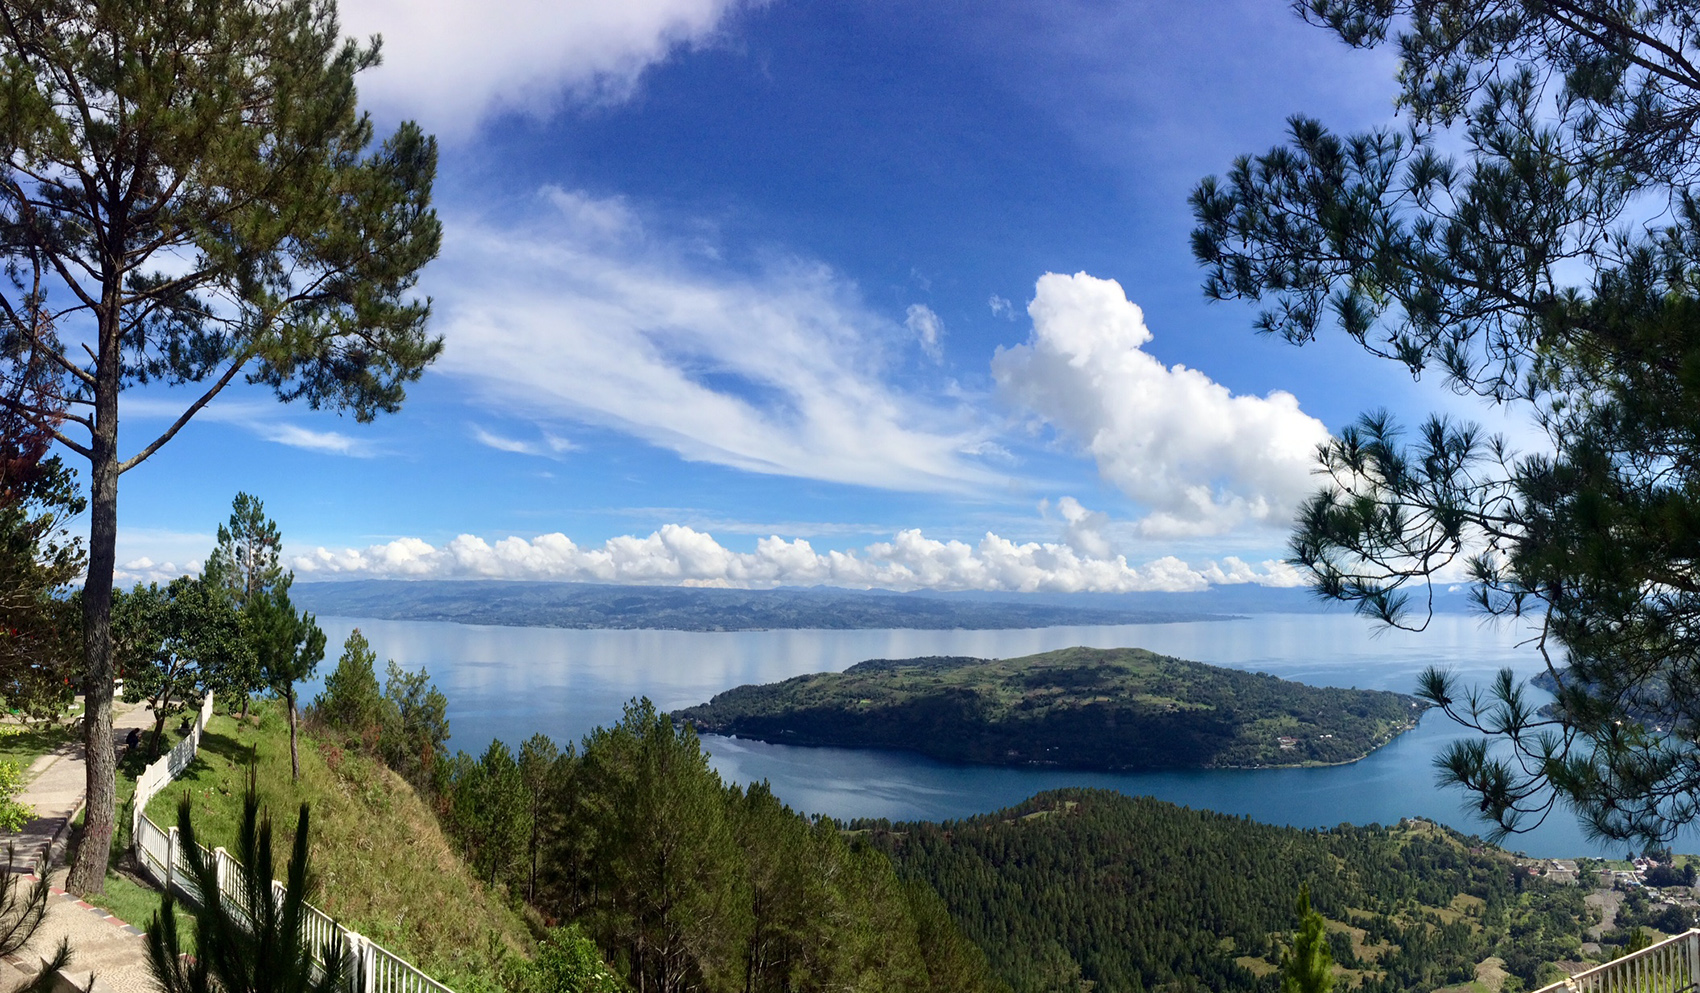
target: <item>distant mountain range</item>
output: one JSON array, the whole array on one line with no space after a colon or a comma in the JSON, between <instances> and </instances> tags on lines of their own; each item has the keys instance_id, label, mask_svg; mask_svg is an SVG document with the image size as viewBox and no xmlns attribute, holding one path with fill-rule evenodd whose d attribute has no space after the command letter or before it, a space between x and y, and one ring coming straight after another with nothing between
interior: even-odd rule
<instances>
[{"instance_id":1,"label":"distant mountain range","mask_svg":"<svg viewBox=\"0 0 1700 993\"><path fill-rule=\"evenodd\" d=\"M298 606L322 615L405 620L428 620L480 624L595 629L747 630L782 629L992 629L1127 624L1230 619L1230 615L1202 609L1083 605L1073 606L1035 600L977 599L825 588L742 590L539 582L362 580L345 582L296 583L291 594Z\"/></svg>"},{"instance_id":2,"label":"distant mountain range","mask_svg":"<svg viewBox=\"0 0 1700 993\"><path fill-rule=\"evenodd\" d=\"M1305 590L1249 586L1217 587L1195 593L1072 594L1014 594L865 591L826 587L749 590L486 580L357 580L336 582L298 582L291 591L298 606L328 616L587 629L754 630L781 629L1000 629L1228 620L1238 615L1269 613L1312 613L1345 608L1319 603Z\"/></svg>"}]
</instances>

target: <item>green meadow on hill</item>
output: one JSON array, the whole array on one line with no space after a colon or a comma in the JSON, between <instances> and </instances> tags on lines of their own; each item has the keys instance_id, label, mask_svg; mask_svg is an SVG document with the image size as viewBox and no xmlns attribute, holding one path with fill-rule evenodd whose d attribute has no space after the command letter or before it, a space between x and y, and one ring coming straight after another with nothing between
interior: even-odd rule
<instances>
[{"instance_id":1,"label":"green meadow on hill","mask_svg":"<svg viewBox=\"0 0 1700 993\"><path fill-rule=\"evenodd\" d=\"M182 775L151 801L145 813L160 826L175 825L180 798L189 796L197 830L209 846L231 844L238 827L252 762L261 802L273 819L280 859L289 851L300 802L310 803L313 870L318 882L311 903L452 987L459 978L486 975L503 956L529 953L533 940L522 918L503 897L478 881L442 831L437 818L413 787L382 763L306 734L301 746L301 779L291 782L287 719L277 701L256 700L246 721L219 712L207 728L200 754Z\"/></svg>"}]
</instances>

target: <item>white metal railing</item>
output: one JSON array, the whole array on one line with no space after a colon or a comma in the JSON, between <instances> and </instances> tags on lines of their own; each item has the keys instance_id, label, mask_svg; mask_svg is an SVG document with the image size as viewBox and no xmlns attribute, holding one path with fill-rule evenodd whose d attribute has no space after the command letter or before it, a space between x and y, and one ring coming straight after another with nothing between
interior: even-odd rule
<instances>
[{"instance_id":1,"label":"white metal railing","mask_svg":"<svg viewBox=\"0 0 1700 993\"><path fill-rule=\"evenodd\" d=\"M1694 990L1700 977L1700 929L1694 929L1612 961L1581 972L1567 979L1543 988L1536 993L1683 993Z\"/></svg>"},{"instance_id":2,"label":"white metal railing","mask_svg":"<svg viewBox=\"0 0 1700 993\"><path fill-rule=\"evenodd\" d=\"M186 863L177 827L162 829L144 814L145 805L193 761L214 702L208 693L193 731L168 755L149 766L138 779L132 821L132 843L139 865L163 890L175 889L193 901L200 902L201 896ZM361 935L345 927L316 907L306 903L303 927L310 955L321 967L337 944L355 965L361 993L455 993L452 989L434 980L419 969ZM213 861L221 895L241 907L241 864L221 847L201 853ZM281 902L287 890L283 883L272 880L273 898Z\"/></svg>"},{"instance_id":3,"label":"white metal railing","mask_svg":"<svg viewBox=\"0 0 1700 993\"><path fill-rule=\"evenodd\" d=\"M192 762L197 754L201 737L213 711L214 697L209 691L204 698L191 732L165 756L147 766L138 777L133 799L132 831L146 806L163 788Z\"/></svg>"}]
</instances>

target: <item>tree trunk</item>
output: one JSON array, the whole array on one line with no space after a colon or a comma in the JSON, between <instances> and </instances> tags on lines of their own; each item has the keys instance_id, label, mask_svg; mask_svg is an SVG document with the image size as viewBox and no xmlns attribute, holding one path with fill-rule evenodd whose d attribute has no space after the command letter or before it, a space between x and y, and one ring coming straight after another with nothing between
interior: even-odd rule
<instances>
[{"instance_id":1,"label":"tree trunk","mask_svg":"<svg viewBox=\"0 0 1700 993\"><path fill-rule=\"evenodd\" d=\"M164 726L167 720L170 695L167 690L163 696L153 701L150 706L156 714L156 721L150 744L149 755L149 762L159 759ZM167 670L166 686L170 685L173 674L172 670Z\"/></svg>"},{"instance_id":2,"label":"tree trunk","mask_svg":"<svg viewBox=\"0 0 1700 993\"><path fill-rule=\"evenodd\" d=\"M149 762L159 759L161 741L166 717L162 714L156 718L156 722L151 737L149 752Z\"/></svg>"},{"instance_id":3,"label":"tree trunk","mask_svg":"<svg viewBox=\"0 0 1700 993\"><path fill-rule=\"evenodd\" d=\"M76 895L102 894L115 825L116 801L116 757L112 739L114 658L111 619L117 512L118 459L117 448L119 365L115 285L107 294L108 312L101 315L101 339L96 368L94 429L91 433L90 538L84 597L85 706L84 733L86 779L86 814L83 838L69 872L66 888Z\"/></svg>"},{"instance_id":4,"label":"tree trunk","mask_svg":"<svg viewBox=\"0 0 1700 993\"><path fill-rule=\"evenodd\" d=\"M297 736L297 717L294 692L292 683L285 695L288 709L292 771L292 782L299 779L299 766Z\"/></svg>"}]
</instances>

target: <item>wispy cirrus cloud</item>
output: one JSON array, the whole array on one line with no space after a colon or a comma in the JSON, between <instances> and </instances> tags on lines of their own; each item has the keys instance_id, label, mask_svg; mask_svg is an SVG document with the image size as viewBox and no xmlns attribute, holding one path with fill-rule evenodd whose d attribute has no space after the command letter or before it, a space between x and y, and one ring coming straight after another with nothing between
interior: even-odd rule
<instances>
[{"instance_id":1,"label":"wispy cirrus cloud","mask_svg":"<svg viewBox=\"0 0 1700 993\"><path fill-rule=\"evenodd\" d=\"M221 423L239 427L264 440L290 447L327 454L369 459L382 453L371 441L338 431L316 429L280 419L284 409L276 403L218 399L198 412L191 423ZM143 396L126 396L120 403L125 419L168 422L181 415L189 399Z\"/></svg>"},{"instance_id":2,"label":"wispy cirrus cloud","mask_svg":"<svg viewBox=\"0 0 1700 993\"><path fill-rule=\"evenodd\" d=\"M993 432L980 411L961 401L943 402L893 385L890 351L910 337L896 318L870 310L854 285L820 263L792 256L739 270L697 241L648 230L622 201L549 188L539 196L549 215L519 225L451 217L443 260L431 278L448 347L437 368L467 384L476 401L510 419L529 419L546 433L573 422L615 429L686 458L756 472L899 490L966 493L1007 480L976 456Z\"/></svg>"}]
</instances>

